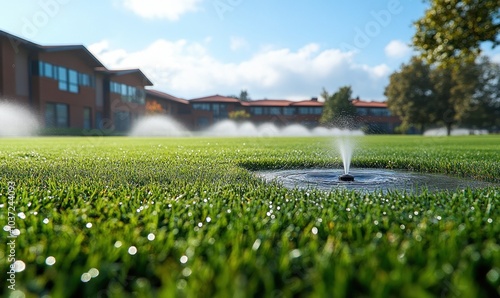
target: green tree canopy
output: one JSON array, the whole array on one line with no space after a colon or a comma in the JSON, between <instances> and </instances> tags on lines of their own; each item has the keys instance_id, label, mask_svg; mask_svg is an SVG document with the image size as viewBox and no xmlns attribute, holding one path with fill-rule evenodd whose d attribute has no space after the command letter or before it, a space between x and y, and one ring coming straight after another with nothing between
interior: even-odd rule
<instances>
[{"instance_id":1,"label":"green tree canopy","mask_svg":"<svg viewBox=\"0 0 500 298\"><path fill-rule=\"evenodd\" d=\"M430 4L423 17L415 22L416 32L413 38L413 44L421 53L421 58L432 64L435 63L451 66L458 61L473 62L480 54L480 44L484 42L491 42L492 48L500 44L499 34L500 30L500 0L428 0Z\"/></svg>"},{"instance_id":2,"label":"green tree canopy","mask_svg":"<svg viewBox=\"0 0 500 298\"><path fill-rule=\"evenodd\" d=\"M325 102L322 115L320 119L320 124L327 126L332 126L342 128L348 128L352 126L353 119L356 114L356 108L352 105L351 101L352 91L350 86L344 86L339 89L336 93L330 95L326 89L324 88L321 96L324 98Z\"/></svg>"},{"instance_id":3,"label":"green tree canopy","mask_svg":"<svg viewBox=\"0 0 500 298\"><path fill-rule=\"evenodd\" d=\"M434 85L431 79L431 67L419 58L413 57L409 64L403 64L400 71L397 71L390 76L390 83L386 88L384 94L387 98L388 107L392 113L398 116L402 119L402 127L408 127L414 125L418 125L422 132L428 125L436 122L438 117L438 113L436 106Z\"/></svg>"},{"instance_id":4,"label":"green tree canopy","mask_svg":"<svg viewBox=\"0 0 500 298\"><path fill-rule=\"evenodd\" d=\"M492 128L498 121L500 98L500 67L485 58L479 63L469 63L465 62L451 67L433 67L418 58L414 57L408 65L403 65L400 70L391 75L389 84L384 92L388 99L388 108L402 119L404 128L417 124L422 131L430 124L446 125L448 136L451 132L452 126L456 124L464 124L470 127Z\"/></svg>"},{"instance_id":5,"label":"green tree canopy","mask_svg":"<svg viewBox=\"0 0 500 298\"><path fill-rule=\"evenodd\" d=\"M241 90L240 95L239 97L240 101L250 101L251 99L247 90Z\"/></svg>"},{"instance_id":6,"label":"green tree canopy","mask_svg":"<svg viewBox=\"0 0 500 298\"><path fill-rule=\"evenodd\" d=\"M467 112L461 119L462 124L474 128L487 129L494 128L498 129L500 126L500 64L492 63L487 57L483 57L477 65L474 65L474 72L476 73L475 88L472 98L467 107Z\"/></svg>"}]
</instances>

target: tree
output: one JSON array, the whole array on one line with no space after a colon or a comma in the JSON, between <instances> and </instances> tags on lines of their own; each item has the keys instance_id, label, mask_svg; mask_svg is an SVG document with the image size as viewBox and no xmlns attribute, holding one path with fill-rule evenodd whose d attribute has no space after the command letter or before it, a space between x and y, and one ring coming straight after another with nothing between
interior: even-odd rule
<instances>
[{"instance_id":1,"label":"tree","mask_svg":"<svg viewBox=\"0 0 500 298\"><path fill-rule=\"evenodd\" d=\"M251 116L249 113L244 110L237 110L229 112L228 117L233 120L238 121L244 120L250 118Z\"/></svg>"},{"instance_id":2,"label":"tree","mask_svg":"<svg viewBox=\"0 0 500 298\"><path fill-rule=\"evenodd\" d=\"M413 46L421 52L421 56L427 63L449 66L454 66L456 62L474 62L481 52L480 44L484 42L491 42L493 48L500 45L499 33L500 31L500 1L496 0L428 0L430 4L423 17L414 23L417 29L413 39Z\"/></svg>"},{"instance_id":3,"label":"tree","mask_svg":"<svg viewBox=\"0 0 500 298\"><path fill-rule=\"evenodd\" d=\"M233 98L237 99L241 101L250 101L251 99L247 90L241 90L239 96L233 95L228 95L227 97Z\"/></svg>"},{"instance_id":4,"label":"tree","mask_svg":"<svg viewBox=\"0 0 500 298\"><path fill-rule=\"evenodd\" d=\"M391 75L389 84L384 92L388 99L388 108L403 120L402 126L407 127L413 125L418 125L423 133L425 126L432 124L440 124L445 126L449 136L453 125L458 124L465 124L471 126L491 127L497 123L500 102L500 66L491 63L486 58L480 63L470 63L466 62L449 66L433 67L418 58L413 58L410 64L402 66L401 70Z\"/></svg>"},{"instance_id":5,"label":"tree","mask_svg":"<svg viewBox=\"0 0 500 298\"><path fill-rule=\"evenodd\" d=\"M241 90L240 95L239 97L240 101L249 101L251 100L249 94L247 90Z\"/></svg>"},{"instance_id":6,"label":"tree","mask_svg":"<svg viewBox=\"0 0 500 298\"><path fill-rule=\"evenodd\" d=\"M403 64L400 71L397 71L390 76L390 83L386 88L384 94L387 98L388 107L391 112L401 118L403 127L418 126L422 133L425 127L436 122L439 114L439 109L443 110L443 106L436 110L436 96L435 87L431 79L431 66L418 58L414 57L409 64Z\"/></svg>"},{"instance_id":7,"label":"tree","mask_svg":"<svg viewBox=\"0 0 500 298\"><path fill-rule=\"evenodd\" d=\"M483 57L477 65L475 65L475 71L477 74L476 87L468 107L467 114L462 117L461 122L464 125L475 128L486 129L496 128L500 127L500 64L492 63L487 57Z\"/></svg>"},{"instance_id":8,"label":"tree","mask_svg":"<svg viewBox=\"0 0 500 298\"><path fill-rule=\"evenodd\" d=\"M165 111L161 105L157 101L153 100L149 101L147 101L145 106L146 114L152 115L155 114L161 114L165 112Z\"/></svg>"},{"instance_id":9,"label":"tree","mask_svg":"<svg viewBox=\"0 0 500 298\"><path fill-rule=\"evenodd\" d=\"M356 114L356 108L352 105L351 101L352 91L350 86L343 86L335 93L331 95L324 88L321 96L324 98L325 102L322 115L320 119L320 124L328 126L333 126L343 128L348 128L352 125L353 119Z\"/></svg>"}]
</instances>

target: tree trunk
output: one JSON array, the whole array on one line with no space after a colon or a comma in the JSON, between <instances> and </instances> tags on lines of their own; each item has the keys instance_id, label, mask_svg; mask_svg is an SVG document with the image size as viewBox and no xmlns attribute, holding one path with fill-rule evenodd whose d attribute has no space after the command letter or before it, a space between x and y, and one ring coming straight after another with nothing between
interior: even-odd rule
<instances>
[{"instance_id":1,"label":"tree trunk","mask_svg":"<svg viewBox=\"0 0 500 298\"><path fill-rule=\"evenodd\" d=\"M452 123L447 123L446 126L447 132L447 136L450 136L451 134L452 127Z\"/></svg>"}]
</instances>

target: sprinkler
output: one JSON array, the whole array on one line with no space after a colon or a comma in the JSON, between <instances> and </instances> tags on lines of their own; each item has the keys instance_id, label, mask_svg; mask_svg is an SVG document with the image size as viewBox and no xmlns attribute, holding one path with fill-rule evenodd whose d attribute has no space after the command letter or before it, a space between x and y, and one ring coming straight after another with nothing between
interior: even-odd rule
<instances>
[{"instance_id":1,"label":"sprinkler","mask_svg":"<svg viewBox=\"0 0 500 298\"><path fill-rule=\"evenodd\" d=\"M349 174L345 174L340 176L339 177L339 181L354 181L354 176L353 176Z\"/></svg>"}]
</instances>

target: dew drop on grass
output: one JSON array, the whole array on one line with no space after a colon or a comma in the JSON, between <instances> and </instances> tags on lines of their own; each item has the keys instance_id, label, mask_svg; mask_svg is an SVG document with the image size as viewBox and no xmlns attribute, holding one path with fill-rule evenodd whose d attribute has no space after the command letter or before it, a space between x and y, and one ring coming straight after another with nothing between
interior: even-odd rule
<instances>
[{"instance_id":1,"label":"dew drop on grass","mask_svg":"<svg viewBox=\"0 0 500 298\"><path fill-rule=\"evenodd\" d=\"M254 250L254 251L258 250L261 244L261 240L260 239L256 239L253 244L252 246L252 250Z\"/></svg>"},{"instance_id":2,"label":"dew drop on grass","mask_svg":"<svg viewBox=\"0 0 500 298\"><path fill-rule=\"evenodd\" d=\"M49 223L49 219L47 218L46 217L43 221L44 224L48 224Z\"/></svg>"},{"instance_id":3,"label":"dew drop on grass","mask_svg":"<svg viewBox=\"0 0 500 298\"><path fill-rule=\"evenodd\" d=\"M95 268L91 268L88 273L89 273L89 274L92 278L96 278L99 274L99 270Z\"/></svg>"},{"instance_id":4,"label":"dew drop on grass","mask_svg":"<svg viewBox=\"0 0 500 298\"><path fill-rule=\"evenodd\" d=\"M300 250L299 249L295 249L293 250L289 253L289 257L293 259L296 258L300 257L302 254Z\"/></svg>"},{"instance_id":5,"label":"dew drop on grass","mask_svg":"<svg viewBox=\"0 0 500 298\"><path fill-rule=\"evenodd\" d=\"M211 217L206 217L206 222L210 223L211 221Z\"/></svg>"},{"instance_id":6,"label":"dew drop on grass","mask_svg":"<svg viewBox=\"0 0 500 298\"><path fill-rule=\"evenodd\" d=\"M46 258L45 263L49 266L51 266L55 264L56 262L56 261L55 257L51 256L50 256Z\"/></svg>"},{"instance_id":7,"label":"dew drop on grass","mask_svg":"<svg viewBox=\"0 0 500 298\"><path fill-rule=\"evenodd\" d=\"M11 231L11 235L15 236L19 236L21 233L19 229L15 229Z\"/></svg>"},{"instance_id":8,"label":"dew drop on grass","mask_svg":"<svg viewBox=\"0 0 500 298\"><path fill-rule=\"evenodd\" d=\"M487 221L487 222L491 224L493 221L493 219L492 218L488 218Z\"/></svg>"},{"instance_id":9,"label":"dew drop on grass","mask_svg":"<svg viewBox=\"0 0 500 298\"><path fill-rule=\"evenodd\" d=\"M155 235L153 233L149 233L151 234L148 234L147 238L149 241L153 241L155 239Z\"/></svg>"},{"instance_id":10,"label":"dew drop on grass","mask_svg":"<svg viewBox=\"0 0 500 298\"><path fill-rule=\"evenodd\" d=\"M122 242L120 241L116 241L114 245L115 248L120 248L122 246Z\"/></svg>"},{"instance_id":11,"label":"dew drop on grass","mask_svg":"<svg viewBox=\"0 0 500 298\"><path fill-rule=\"evenodd\" d=\"M379 223L376 219L374 222L375 225L378 225Z\"/></svg>"},{"instance_id":12,"label":"dew drop on grass","mask_svg":"<svg viewBox=\"0 0 500 298\"><path fill-rule=\"evenodd\" d=\"M0 204L0 208L3 208L4 206L4 204Z\"/></svg>"},{"instance_id":13,"label":"dew drop on grass","mask_svg":"<svg viewBox=\"0 0 500 298\"><path fill-rule=\"evenodd\" d=\"M87 271L85 274L84 272L81 276L81 281L85 283L89 282L90 281L92 277L91 276Z\"/></svg>"},{"instance_id":14,"label":"dew drop on grass","mask_svg":"<svg viewBox=\"0 0 500 298\"><path fill-rule=\"evenodd\" d=\"M405 225L401 224L403 225L400 225L400 229L403 230L405 229Z\"/></svg>"},{"instance_id":15,"label":"dew drop on grass","mask_svg":"<svg viewBox=\"0 0 500 298\"><path fill-rule=\"evenodd\" d=\"M92 222L91 224L90 222L86 224L86 227L90 229L91 227L92 229Z\"/></svg>"},{"instance_id":16,"label":"dew drop on grass","mask_svg":"<svg viewBox=\"0 0 500 298\"><path fill-rule=\"evenodd\" d=\"M318 228L317 227L313 227L312 229L312 233L315 235L317 235L318 231Z\"/></svg>"},{"instance_id":17,"label":"dew drop on grass","mask_svg":"<svg viewBox=\"0 0 500 298\"><path fill-rule=\"evenodd\" d=\"M18 212L18 217L22 219L25 219L26 217L25 213L24 212L20 212L19 214Z\"/></svg>"},{"instance_id":18,"label":"dew drop on grass","mask_svg":"<svg viewBox=\"0 0 500 298\"><path fill-rule=\"evenodd\" d=\"M182 273L184 277L188 277L192 274L192 270L188 267L187 267L183 269L182 272Z\"/></svg>"},{"instance_id":19,"label":"dew drop on grass","mask_svg":"<svg viewBox=\"0 0 500 298\"><path fill-rule=\"evenodd\" d=\"M184 255L180 258L180 262L183 264L187 263L188 259L189 258L185 255Z\"/></svg>"},{"instance_id":20,"label":"dew drop on grass","mask_svg":"<svg viewBox=\"0 0 500 298\"><path fill-rule=\"evenodd\" d=\"M492 283L494 284L495 283L500 279L500 273L498 268L492 268L486 275L487 279Z\"/></svg>"},{"instance_id":21,"label":"dew drop on grass","mask_svg":"<svg viewBox=\"0 0 500 298\"><path fill-rule=\"evenodd\" d=\"M11 230L11 227L9 225L5 225L3 228L3 230L7 232Z\"/></svg>"},{"instance_id":22,"label":"dew drop on grass","mask_svg":"<svg viewBox=\"0 0 500 298\"><path fill-rule=\"evenodd\" d=\"M442 218L441 216L437 216L436 218L439 222Z\"/></svg>"},{"instance_id":23,"label":"dew drop on grass","mask_svg":"<svg viewBox=\"0 0 500 298\"><path fill-rule=\"evenodd\" d=\"M131 255L135 255L137 252L137 248L134 246L130 246L128 250L128 253Z\"/></svg>"},{"instance_id":24,"label":"dew drop on grass","mask_svg":"<svg viewBox=\"0 0 500 298\"><path fill-rule=\"evenodd\" d=\"M21 272L25 270L26 266L26 265L22 260L18 260L14 262L14 271L17 272Z\"/></svg>"}]
</instances>

